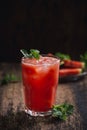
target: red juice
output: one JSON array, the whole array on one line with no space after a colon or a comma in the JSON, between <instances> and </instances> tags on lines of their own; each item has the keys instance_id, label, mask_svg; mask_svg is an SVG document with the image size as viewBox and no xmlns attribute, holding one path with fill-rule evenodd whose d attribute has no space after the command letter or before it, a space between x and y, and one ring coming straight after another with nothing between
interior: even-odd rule
<instances>
[{"instance_id":1,"label":"red juice","mask_svg":"<svg viewBox=\"0 0 87 130\"><path fill-rule=\"evenodd\" d=\"M38 60L34 58L22 58L22 76L24 88L25 104L26 108L26 112L33 116L35 116L42 115L40 116L49 115L51 113L51 109L54 104L55 100L56 91L58 83L59 69L59 59L52 57L46 57L40 56L40 59Z\"/></svg>"}]
</instances>

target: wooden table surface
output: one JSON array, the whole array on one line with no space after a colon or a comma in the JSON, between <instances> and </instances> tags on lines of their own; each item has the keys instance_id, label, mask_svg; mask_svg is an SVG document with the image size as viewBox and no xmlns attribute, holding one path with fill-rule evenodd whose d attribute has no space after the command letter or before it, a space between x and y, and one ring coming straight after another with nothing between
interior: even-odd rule
<instances>
[{"instance_id":1,"label":"wooden table surface","mask_svg":"<svg viewBox=\"0 0 87 130\"><path fill-rule=\"evenodd\" d=\"M74 82L63 83L59 83L57 90L56 98L56 102L54 103L58 104L62 103L67 102L74 105L74 111L72 115L68 117L69 118L65 121L61 121L53 118L51 116L47 117L32 117L28 115L24 112L24 107L23 88L22 81L21 81L14 83L10 83L2 86L1 84L0 87L0 130L87 130L87 78L85 75L84 79ZM17 76L21 76L21 68L20 64L14 63L0 63L0 79L2 79L4 74L11 73L15 74Z\"/></svg>"}]
</instances>

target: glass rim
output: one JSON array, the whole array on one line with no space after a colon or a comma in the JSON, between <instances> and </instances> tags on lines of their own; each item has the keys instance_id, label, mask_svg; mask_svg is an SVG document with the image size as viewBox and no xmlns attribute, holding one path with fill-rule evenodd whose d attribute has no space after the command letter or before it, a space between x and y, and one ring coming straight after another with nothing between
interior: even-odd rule
<instances>
[{"instance_id":1,"label":"glass rim","mask_svg":"<svg viewBox=\"0 0 87 130\"><path fill-rule=\"evenodd\" d=\"M52 63L48 63L44 64L43 62L43 64L39 64L37 59L37 64L23 61L24 59L28 59L28 57L24 57L24 55L21 59L21 63L23 64L35 66L43 66L48 65L46 66L58 63L60 63L60 58L57 57L57 56L45 54L41 54L42 57L51 57L55 59L56 59L56 61Z\"/></svg>"},{"instance_id":2,"label":"glass rim","mask_svg":"<svg viewBox=\"0 0 87 130\"><path fill-rule=\"evenodd\" d=\"M46 57L44 56L48 57L52 57L57 59L60 60L60 58L52 54L53 55L49 54L41 54L41 56Z\"/></svg>"}]
</instances>

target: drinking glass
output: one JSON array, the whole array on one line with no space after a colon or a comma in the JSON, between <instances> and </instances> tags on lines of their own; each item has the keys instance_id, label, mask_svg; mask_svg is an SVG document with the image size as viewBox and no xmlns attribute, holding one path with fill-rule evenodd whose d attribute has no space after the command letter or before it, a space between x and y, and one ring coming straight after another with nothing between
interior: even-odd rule
<instances>
[{"instance_id":1,"label":"drinking glass","mask_svg":"<svg viewBox=\"0 0 87 130\"><path fill-rule=\"evenodd\" d=\"M54 105L55 101L56 92L58 84L59 74L59 70L60 60L57 58L50 56L43 55L45 56L40 56L40 59L30 58L26 58L22 57L21 63L22 69L22 76L23 86L25 102L25 112L32 116L42 116L51 115L52 113L52 106Z\"/></svg>"}]
</instances>

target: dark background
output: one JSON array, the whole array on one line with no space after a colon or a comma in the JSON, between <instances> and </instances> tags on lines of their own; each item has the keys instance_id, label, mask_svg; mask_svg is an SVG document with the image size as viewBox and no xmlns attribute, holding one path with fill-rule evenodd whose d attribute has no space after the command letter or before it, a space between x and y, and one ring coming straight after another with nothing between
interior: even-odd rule
<instances>
[{"instance_id":1,"label":"dark background","mask_svg":"<svg viewBox=\"0 0 87 130\"><path fill-rule=\"evenodd\" d=\"M33 49L38 49L43 53L49 53L49 52L53 53L58 52L67 53L71 55L73 59L79 59L79 55L84 53L87 49L87 1L85 0L11 0L7 1L3 0L0 4L0 61L16 61L20 62L21 55L20 50L22 48L28 49L35 48Z\"/></svg>"}]
</instances>

